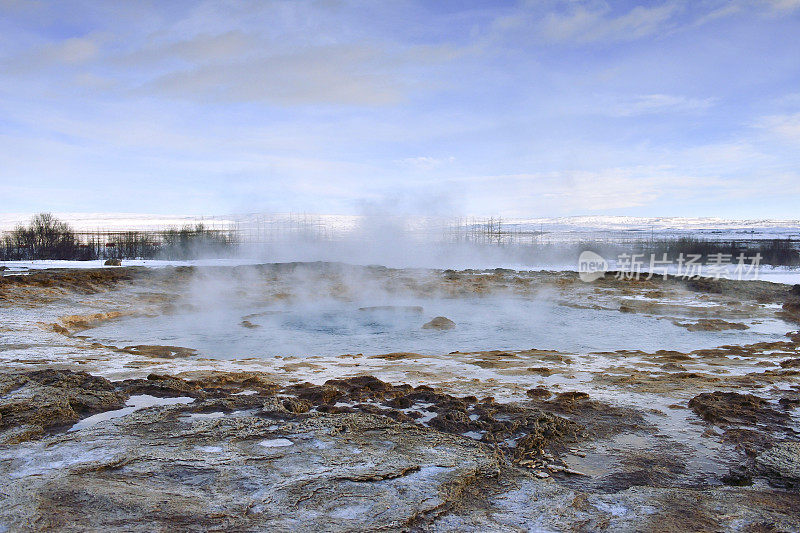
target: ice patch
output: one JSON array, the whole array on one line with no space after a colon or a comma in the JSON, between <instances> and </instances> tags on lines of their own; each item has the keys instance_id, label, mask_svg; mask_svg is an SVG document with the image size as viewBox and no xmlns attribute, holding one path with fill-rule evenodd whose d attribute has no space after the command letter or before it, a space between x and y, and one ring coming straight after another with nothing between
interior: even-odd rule
<instances>
[{"instance_id":1,"label":"ice patch","mask_svg":"<svg viewBox=\"0 0 800 533\"><path fill-rule=\"evenodd\" d=\"M613 516L618 517L624 516L628 513L628 509L621 505L617 504L613 504L602 502L598 502L593 505L599 510L609 513Z\"/></svg>"},{"instance_id":2,"label":"ice patch","mask_svg":"<svg viewBox=\"0 0 800 533\"><path fill-rule=\"evenodd\" d=\"M221 453L223 450L223 448L219 446L197 446L196 449L202 452L207 453Z\"/></svg>"},{"instance_id":3,"label":"ice patch","mask_svg":"<svg viewBox=\"0 0 800 533\"><path fill-rule=\"evenodd\" d=\"M293 442L287 439L283 438L279 438L275 439L268 439L260 442L259 445L261 446L270 448L275 447L284 447L293 445Z\"/></svg>"}]
</instances>

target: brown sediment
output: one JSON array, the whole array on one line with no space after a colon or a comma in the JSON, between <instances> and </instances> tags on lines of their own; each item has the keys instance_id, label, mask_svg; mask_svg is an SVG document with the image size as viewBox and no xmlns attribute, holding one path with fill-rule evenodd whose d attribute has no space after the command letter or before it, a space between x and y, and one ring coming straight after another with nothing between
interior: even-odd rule
<instances>
[{"instance_id":1,"label":"brown sediment","mask_svg":"<svg viewBox=\"0 0 800 533\"><path fill-rule=\"evenodd\" d=\"M688 406L707 422L720 426L763 424L773 426L784 426L789 420L788 415L771 408L766 400L751 394L743 394L718 391L700 394L691 399Z\"/></svg>"},{"instance_id":2,"label":"brown sediment","mask_svg":"<svg viewBox=\"0 0 800 533\"><path fill-rule=\"evenodd\" d=\"M6 290L16 287L63 288L91 293L101 288L106 288L124 281L130 281L149 274L149 269L132 267L134 268L111 269L59 270L36 271L24 276L6 276L0 277L0 296Z\"/></svg>"},{"instance_id":3,"label":"brown sediment","mask_svg":"<svg viewBox=\"0 0 800 533\"><path fill-rule=\"evenodd\" d=\"M545 367L528 367L527 370L529 372L538 374L544 376L548 376L553 374L554 372L551 368Z\"/></svg>"},{"instance_id":4,"label":"brown sediment","mask_svg":"<svg viewBox=\"0 0 800 533\"><path fill-rule=\"evenodd\" d=\"M745 330L750 328L746 324L740 323L730 322L720 319L700 319L695 322L687 322L673 321L674 325L685 328L690 331L714 331L737 330Z\"/></svg>"},{"instance_id":5,"label":"brown sediment","mask_svg":"<svg viewBox=\"0 0 800 533\"><path fill-rule=\"evenodd\" d=\"M546 449L555 450L562 449L565 444L576 439L581 435L582 429L580 425L541 409L534 409L495 402L492 398L458 397L439 392L427 386L392 385L371 376L363 376L347 379L328 380L324 385L299 384L284 388L282 392L309 401L316 410L327 413L355 412L360 411L384 415L399 421L408 422L422 417L420 410L436 413L427 424L431 427L447 433L460 434L471 432L482 435L481 441L491 443L510 454L515 461L533 458L544 453ZM509 444L509 439L516 439L515 443Z\"/></svg>"},{"instance_id":6,"label":"brown sediment","mask_svg":"<svg viewBox=\"0 0 800 533\"><path fill-rule=\"evenodd\" d=\"M412 359L428 357L417 353L407 352L392 352L394 353L381 354L369 357L372 359L384 359L389 361L393 361L405 359Z\"/></svg>"},{"instance_id":7,"label":"brown sediment","mask_svg":"<svg viewBox=\"0 0 800 533\"><path fill-rule=\"evenodd\" d=\"M783 303L782 310L782 316L787 319L796 322L800 323L800 298L794 295Z\"/></svg>"},{"instance_id":8,"label":"brown sediment","mask_svg":"<svg viewBox=\"0 0 800 533\"><path fill-rule=\"evenodd\" d=\"M110 381L82 372L75 372L66 370L45 369L25 372L0 374L0 441L5 444L12 444L40 437L46 432L72 425L81 418L95 413L123 407L128 397L128 393L117 389Z\"/></svg>"},{"instance_id":9,"label":"brown sediment","mask_svg":"<svg viewBox=\"0 0 800 533\"><path fill-rule=\"evenodd\" d=\"M525 393L530 397L536 399L546 399L551 397L553 393L543 387L538 387L530 389Z\"/></svg>"},{"instance_id":10,"label":"brown sediment","mask_svg":"<svg viewBox=\"0 0 800 533\"><path fill-rule=\"evenodd\" d=\"M262 373L251 372L193 371L183 373L179 376L173 376L158 374L149 374L146 379L128 379L116 384L130 394L150 394L156 396L188 396L200 399L226 397L250 390L262 395L272 395L278 390L278 386Z\"/></svg>"},{"instance_id":11,"label":"brown sediment","mask_svg":"<svg viewBox=\"0 0 800 533\"><path fill-rule=\"evenodd\" d=\"M132 345L117 349L120 352L128 353L133 355L158 358L166 358L166 359L190 357L197 354L197 350L178 346L160 345Z\"/></svg>"},{"instance_id":12,"label":"brown sediment","mask_svg":"<svg viewBox=\"0 0 800 533\"><path fill-rule=\"evenodd\" d=\"M110 311L83 315L72 315L61 317L58 324L53 325L54 329L56 325L60 325L64 329L73 332L84 330L98 325L101 323L122 317L125 313L118 311Z\"/></svg>"},{"instance_id":13,"label":"brown sediment","mask_svg":"<svg viewBox=\"0 0 800 533\"><path fill-rule=\"evenodd\" d=\"M722 378L710 374L695 372L650 372L627 368L614 369L614 373L607 371L593 376L592 381L598 385L619 387L623 390L628 389L660 394L667 394L679 391L691 390L698 387L706 388L720 382Z\"/></svg>"}]
</instances>

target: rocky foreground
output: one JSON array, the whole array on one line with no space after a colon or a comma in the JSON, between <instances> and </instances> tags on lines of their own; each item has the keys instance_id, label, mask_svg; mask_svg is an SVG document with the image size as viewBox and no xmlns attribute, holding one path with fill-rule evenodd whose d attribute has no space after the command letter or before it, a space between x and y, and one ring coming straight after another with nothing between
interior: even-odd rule
<instances>
[{"instance_id":1,"label":"rocky foreground","mask_svg":"<svg viewBox=\"0 0 800 533\"><path fill-rule=\"evenodd\" d=\"M297 385L281 389L253 374L214 374L192 380L161 376L115 382L73 371L44 370L0 375L0 439L0 476L7 480L1 491L0 524L11 531L108 529L142 530L175 528L186 530L350 531L354 530L495 531L541 530L680 531L694 530L797 531L800 523L796 509L800 479L800 444L792 441L768 447L740 470L735 485L756 475L774 486L726 486L702 490L659 486L657 465L643 466L632 479L608 480L607 491L575 491L557 480L584 475L560 465L557 457L578 441L630 429L642 423L635 414L618 411L577 394L559 396L523 407L497 404L488 399L456 398L425 387L397 387L369 377L333 381L321 386ZM780 430L784 415L752 402L737 409L745 396L713 401L697 396L701 416L735 425L736 417L774 418L773 430ZM115 418L86 424L100 413L119 415L129 399L148 397L153 405ZM462 434L470 427L491 436L479 442ZM434 415L420 424L421 410ZM184 401L160 406L158 399Z\"/></svg>"},{"instance_id":2,"label":"rocky foreground","mask_svg":"<svg viewBox=\"0 0 800 533\"><path fill-rule=\"evenodd\" d=\"M438 369L439 383L409 385L366 373L423 375L409 365L431 362L418 354L397 353L364 359L344 358L335 372L350 374L314 382L286 377L323 361L233 370L208 369L186 349L165 346L109 347L75 335L99 320L112 320L131 310L119 304L122 295L135 301L174 307L176 299L163 297L163 286L193 274L185 270L154 276L140 271L46 274L0 283L0 312L15 319L11 309L32 309L40 321L35 329L22 321L0 325L0 356L6 353L0 383L0 531L73 530L400 531L799 531L800 523L800 441L796 411L800 401L797 364L799 335L790 333L783 342L679 352L594 354L611 360L614 366L584 375L573 355L543 350L446 354L466 377L450 377ZM613 301L602 291L598 305L617 305L620 312L658 312L698 330L730 327L746 317L774 311L792 319L797 299L790 289L762 285L653 283L600 286L624 295ZM492 290L497 286L565 288L564 297L591 290L560 275L528 276L444 272L424 281L456 291ZM635 295L654 292L704 295L728 312L687 317L677 306L635 299ZM65 354L57 363L34 357L47 339ZM529 382L510 402L488 393ZM628 393L630 401L601 399L604 390ZM469 379L470 368L493 373L484 383ZM113 378L105 369L125 360L125 373ZM120 292L122 286L146 288L140 293ZM682 427L670 427L672 420L688 420Z\"/></svg>"}]
</instances>

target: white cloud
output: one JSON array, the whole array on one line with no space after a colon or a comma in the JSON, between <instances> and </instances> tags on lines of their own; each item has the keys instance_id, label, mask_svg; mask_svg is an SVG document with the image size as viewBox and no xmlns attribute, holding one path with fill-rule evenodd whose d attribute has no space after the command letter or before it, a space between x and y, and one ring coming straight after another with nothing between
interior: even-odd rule
<instances>
[{"instance_id":1,"label":"white cloud","mask_svg":"<svg viewBox=\"0 0 800 533\"><path fill-rule=\"evenodd\" d=\"M240 102L257 101L288 104L321 103L360 105L382 105L400 102L415 83L401 76L395 71L392 57L388 56L385 50L366 45L331 45L300 49L289 53L225 62L207 62L185 70L172 71L142 86L140 92L147 94L159 94L202 101Z\"/></svg>"},{"instance_id":2,"label":"white cloud","mask_svg":"<svg viewBox=\"0 0 800 533\"><path fill-rule=\"evenodd\" d=\"M555 3L560 9L542 9L542 4L537 2L527 2L515 13L499 17L494 21L493 30L499 34L509 33L521 30L528 32L532 30L534 38L547 42L565 44L584 44L604 42L630 41L656 34L666 29L680 10L680 4L673 2L667 2L653 7L637 6L622 13L615 13L606 2L568 1Z\"/></svg>"},{"instance_id":3,"label":"white cloud","mask_svg":"<svg viewBox=\"0 0 800 533\"><path fill-rule=\"evenodd\" d=\"M650 114L671 113L679 113L699 111L707 109L713 105L715 101L713 98L699 99L676 95L662 94L650 94L648 95L641 95L627 101L622 102L610 108L607 112L613 116L631 117Z\"/></svg>"},{"instance_id":4,"label":"white cloud","mask_svg":"<svg viewBox=\"0 0 800 533\"><path fill-rule=\"evenodd\" d=\"M800 0L767 0L770 5L776 10L781 11L792 11L796 9L800 8Z\"/></svg>"},{"instance_id":5,"label":"white cloud","mask_svg":"<svg viewBox=\"0 0 800 533\"><path fill-rule=\"evenodd\" d=\"M756 126L763 129L780 138L787 141L800 144L800 112L792 114L775 115L764 117L757 122Z\"/></svg>"},{"instance_id":6,"label":"white cloud","mask_svg":"<svg viewBox=\"0 0 800 533\"><path fill-rule=\"evenodd\" d=\"M51 56L54 60L66 63L83 63L96 57L98 52L98 47L96 42L90 38L69 38L59 43L50 49Z\"/></svg>"},{"instance_id":7,"label":"white cloud","mask_svg":"<svg viewBox=\"0 0 800 533\"><path fill-rule=\"evenodd\" d=\"M442 167L455 161L455 158L451 156L449 157L439 158L427 156L421 156L419 157L405 158L397 161L398 164L405 167L411 168L415 170L427 171Z\"/></svg>"},{"instance_id":8,"label":"white cloud","mask_svg":"<svg viewBox=\"0 0 800 533\"><path fill-rule=\"evenodd\" d=\"M617 16L610 16L607 9L591 10L579 7L572 12L566 15L551 14L546 17L541 27L544 36L549 40L557 42L575 42L586 43L602 41L620 41L633 40L654 34L661 30L677 11L677 5L665 4L661 6L651 7L637 6L627 13Z\"/></svg>"},{"instance_id":9,"label":"white cloud","mask_svg":"<svg viewBox=\"0 0 800 533\"><path fill-rule=\"evenodd\" d=\"M20 53L8 56L2 66L10 73L43 72L54 67L74 67L84 65L98 58L100 54L99 36L93 35L88 35L81 37L73 37L55 41L27 49Z\"/></svg>"}]
</instances>

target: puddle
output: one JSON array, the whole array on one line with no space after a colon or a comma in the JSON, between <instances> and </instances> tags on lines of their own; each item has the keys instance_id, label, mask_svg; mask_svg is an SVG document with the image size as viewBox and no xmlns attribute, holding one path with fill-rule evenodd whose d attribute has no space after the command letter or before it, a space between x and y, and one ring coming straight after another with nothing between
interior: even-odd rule
<instances>
[{"instance_id":1,"label":"puddle","mask_svg":"<svg viewBox=\"0 0 800 533\"><path fill-rule=\"evenodd\" d=\"M163 398L147 395L135 395L130 397L126 403L126 407L121 409L103 412L88 417L78 422L71 427L69 431L76 431L90 427L100 422L128 415L138 410L149 407L156 406L171 405L192 403L195 399L187 397L181 397Z\"/></svg>"}]
</instances>

